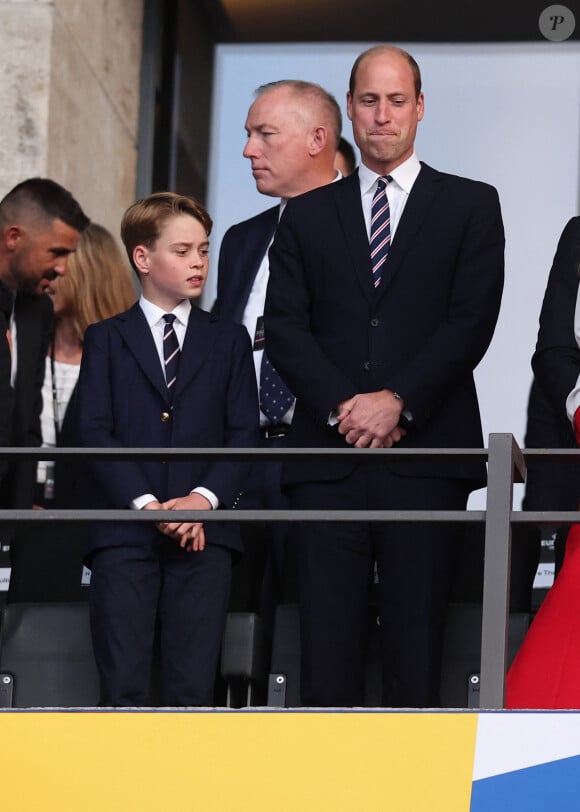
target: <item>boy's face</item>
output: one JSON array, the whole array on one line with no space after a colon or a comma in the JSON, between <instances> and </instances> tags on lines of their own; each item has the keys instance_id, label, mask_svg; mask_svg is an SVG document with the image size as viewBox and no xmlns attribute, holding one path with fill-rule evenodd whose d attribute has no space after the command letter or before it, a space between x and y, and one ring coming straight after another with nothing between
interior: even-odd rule
<instances>
[{"instance_id":1,"label":"boy's face","mask_svg":"<svg viewBox=\"0 0 580 812\"><path fill-rule=\"evenodd\" d=\"M204 227L198 220L186 213L169 218L165 224L158 239L152 247L137 246L134 251L134 261L139 270L144 296L153 303L169 311L185 298L194 299L200 297L207 277L209 245L208 237Z\"/></svg>"}]
</instances>

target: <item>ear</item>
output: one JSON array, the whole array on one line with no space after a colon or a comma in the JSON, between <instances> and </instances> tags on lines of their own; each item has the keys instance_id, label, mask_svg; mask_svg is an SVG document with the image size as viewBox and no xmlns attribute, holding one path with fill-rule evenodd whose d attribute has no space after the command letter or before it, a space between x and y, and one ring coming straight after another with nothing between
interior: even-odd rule
<instances>
[{"instance_id":1,"label":"ear","mask_svg":"<svg viewBox=\"0 0 580 812\"><path fill-rule=\"evenodd\" d=\"M346 100L347 104L347 115L348 119L352 121L352 96L350 92L347 92Z\"/></svg>"},{"instance_id":2,"label":"ear","mask_svg":"<svg viewBox=\"0 0 580 812\"><path fill-rule=\"evenodd\" d=\"M134 248L132 256L134 264L138 271L145 274L149 272L149 266L150 262L149 257L149 251L147 247L142 245L139 245Z\"/></svg>"},{"instance_id":3,"label":"ear","mask_svg":"<svg viewBox=\"0 0 580 812\"><path fill-rule=\"evenodd\" d=\"M311 132L309 147L309 152L311 156L315 156L322 152L326 146L328 141L328 136L326 128L323 126L318 126Z\"/></svg>"},{"instance_id":4,"label":"ear","mask_svg":"<svg viewBox=\"0 0 580 812\"><path fill-rule=\"evenodd\" d=\"M4 230L4 239L7 250L12 252L16 250L25 233L24 229L21 226L13 225Z\"/></svg>"}]
</instances>

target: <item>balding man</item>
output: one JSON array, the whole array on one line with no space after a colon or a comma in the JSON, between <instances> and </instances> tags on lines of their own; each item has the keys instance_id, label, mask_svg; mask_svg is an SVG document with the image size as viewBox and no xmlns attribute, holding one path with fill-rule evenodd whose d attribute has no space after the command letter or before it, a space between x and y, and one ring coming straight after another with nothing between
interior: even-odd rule
<instances>
[{"instance_id":1,"label":"balding man","mask_svg":"<svg viewBox=\"0 0 580 812\"><path fill-rule=\"evenodd\" d=\"M340 178L333 165L342 127L340 108L335 99L318 85L298 80L283 80L261 86L256 92L256 98L249 110L246 122L247 139L243 154L251 163L252 172L258 191L265 195L282 199L276 205L252 218L231 227L224 236L220 251L216 302L213 308L221 317L245 324L253 344L256 374L261 396L261 431L264 445L270 447L282 446L292 418L294 399L279 380L275 370L267 369L264 359L263 313L269 272L267 253L279 219L287 200ZM252 608L261 608L267 624L280 594L283 563L284 529L276 525L266 529L266 549L273 553L267 557L262 599ZM243 506L273 508L286 506L280 491L280 464L261 464L256 467L254 480L246 486ZM245 526L248 561L256 550L256 540L263 528ZM254 566L248 580L259 578L260 564Z\"/></svg>"},{"instance_id":2,"label":"balding man","mask_svg":"<svg viewBox=\"0 0 580 812\"><path fill-rule=\"evenodd\" d=\"M353 65L346 106L361 159L358 171L341 181L288 202L270 253L271 274L265 311L266 333L270 355L298 398L288 444L296 447L387 448L398 442L409 447L482 447L483 439L473 372L489 345L499 311L503 283L504 235L497 190L486 184L440 172L420 163L414 151L415 134L425 111L419 67L411 55L390 45L364 51ZM305 523L296 534L301 610L302 654L302 701L304 705L352 706L364 699L364 657L373 569L377 564L384 702L385 706L437 706L443 622L454 564L462 535L461 526L423 523ZM486 467L481 460L447 457L407 460L380 454L365 464L354 449L349 456L305 462L289 457L282 474L293 508L379 510L464 510L470 490L485 485Z\"/></svg>"}]
</instances>

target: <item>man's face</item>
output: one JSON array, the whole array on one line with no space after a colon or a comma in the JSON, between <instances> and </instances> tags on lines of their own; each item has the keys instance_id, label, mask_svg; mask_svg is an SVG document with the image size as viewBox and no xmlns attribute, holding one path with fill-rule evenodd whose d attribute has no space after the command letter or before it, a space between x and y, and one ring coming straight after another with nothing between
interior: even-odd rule
<instances>
[{"instance_id":1,"label":"man's face","mask_svg":"<svg viewBox=\"0 0 580 812\"><path fill-rule=\"evenodd\" d=\"M207 277L209 260L209 245L207 232L202 224L192 216L184 213L170 218L164 225L158 238L152 247L137 246L133 253L134 262L139 269L144 295L148 300L169 311L184 299L195 299L200 297Z\"/></svg>"},{"instance_id":2,"label":"man's face","mask_svg":"<svg viewBox=\"0 0 580 812\"><path fill-rule=\"evenodd\" d=\"M424 108L423 93L416 97L412 70L405 58L396 53L378 53L364 58L357 70L354 92L347 94L347 108L348 116L352 122L354 138L361 152L362 161L367 167L381 175L387 174L412 155L418 122L423 118Z\"/></svg>"},{"instance_id":3,"label":"man's face","mask_svg":"<svg viewBox=\"0 0 580 812\"><path fill-rule=\"evenodd\" d=\"M9 263L8 274L4 280L10 287L24 292L43 293L52 281L58 276L62 276L66 273L68 256L76 250L79 232L59 219L54 219L48 224L35 223L28 226L13 226L7 229L5 239L9 249Z\"/></svg>"},{"instance_id":4,"label":"man's face","mask_svg":"<svg viewBox=\"0 0 580 812\"><path fill-rule=\"evenodd\" d=\"M302 187L304 175L309 171L312 161L309 154L309 144L311 140L311 131L308 110L288 87L279 87L265 92L250 107L245 126L248 138L242 155L251 160L252 172L258 191L263 194L277 197L290 198L304 191Z\"/></svg>"}]
</instances>

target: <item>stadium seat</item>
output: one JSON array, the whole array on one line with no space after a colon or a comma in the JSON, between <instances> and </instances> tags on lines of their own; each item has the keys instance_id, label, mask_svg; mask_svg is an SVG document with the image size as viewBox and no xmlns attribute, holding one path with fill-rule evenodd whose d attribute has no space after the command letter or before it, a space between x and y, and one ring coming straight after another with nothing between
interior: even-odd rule
<instances>
[{"instance_id":1,"label":"stadium seat","mask_svg":"<svg viewBox=\"0 0 580 812\"><path fill-rule=\"evenodd\" d=\"M479 708L479 685L482 631L482 605L478 603L466 604L453 604L449 606L444 636L441 679L440 706L446 708ZM522 642L531 620L531 614L527 612L515 612L510 612L508 639L508 668Z\"/></svg>"},{"instance_id":2,"label":"stadium seat","mask_svg":"<svg viewBox=\"0 0 580 812\"><path fill-rule=\"evenodd\" d=\"M26 708L33 707L91 707L97 704L99 695L98 676L93 656L90 633L88 605L83 603L51 604L13 603L3 608L0 635L0 685L4 686L4 707Z\"/></svg>"}]
</instances>

